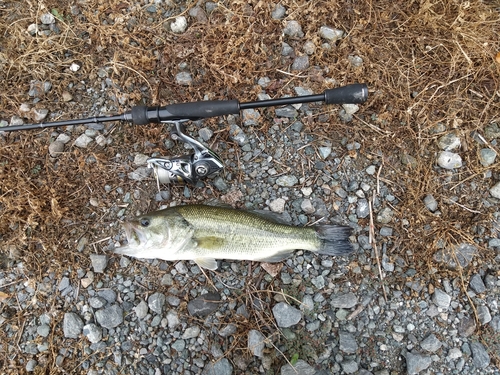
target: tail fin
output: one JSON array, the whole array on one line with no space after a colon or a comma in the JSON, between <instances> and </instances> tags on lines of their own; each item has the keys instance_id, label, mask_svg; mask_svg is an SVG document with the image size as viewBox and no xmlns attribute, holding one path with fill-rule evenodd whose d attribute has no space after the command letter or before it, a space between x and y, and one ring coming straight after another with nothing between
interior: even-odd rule
<instances>
[{"instance_id":1,"label":"tail fin","mask_svg":"<svg viewBox=\"0 0 500 375\"><path fill-rule=\"evenodd\" d=\"M349 239L352 230L353 229L347 226L331 225L322 225L315 227L318 237L321 241L321 246L317 253L324 255L341 256L348 255L354 251L353 247Z\"/></svg>"}]
</instances>

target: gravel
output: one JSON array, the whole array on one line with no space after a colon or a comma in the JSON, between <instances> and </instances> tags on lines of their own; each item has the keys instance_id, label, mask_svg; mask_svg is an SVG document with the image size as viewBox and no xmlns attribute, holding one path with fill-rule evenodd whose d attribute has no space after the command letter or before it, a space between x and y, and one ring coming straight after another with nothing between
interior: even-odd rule
<instances>
[{"instance_id":1,"label":"gravel","mask_svg":"<svg viewBox=\"0 0 500 375\"><path fill-rule=\"evenodd\" d=\"M63 369L66 362L78 363L78 371L87 374L117 374L120 368L138 374L207 374L227 375L251 373L316 374L498 374L493 364L498 348L492 341L500 331L498 262L477 267L478 250L487 245L497 259L500 246L498 229L479 227L470 229L478 243L458 242L452 246L444 243L429 261L462 274L466 279L446 273L431 278L418 274L412 261L415 249L405 248L403 257L393 252L400 231L407 230L409 223L399 210L400 190L377 176L381 164L374 155L363 158L364 146L352 139L326 140L309 133L309 116L329 116L309 105L276 107L268 113L252 108L227 118L230 142L225 143L210 123L202 124L193 132L204 142L215 140L239 159L228 160L228 172L205 183L215 189L209 194L244 197L236 201L249 208L266 208L298 226L321 220L352 225L356 255L345 259L319 256L300 250L272 275L257 263L222 261L210 280L191 262L165 262L157 260L138 260L92 253L89 237L81 237L74 245L78 255L89 258L88 267L70 268L62 276L50 272L34 285L26 279L22 264L0 274L1 291L14 297L4 305L20 313L33 309L38 300L53 296L53 305L48 305L33 319L24 321L21 328L5 323L8 310L1 313L0 323L11 342L0 343L3 350L18 344L24 355L22 366L33 373L51 349L54 364ZM128 159L116 156L116 162L123 164L122 178L129 183L117 188L103 183L103 197L121 203L114 213L117 220L126 214L125 206L139 199L143 191L128 189L126 185L140 186L151 179L151 170L146 167L147 151L135 150ZM55 132L47 151L56 160L73 145L79 148L108 147L117 137L97 125L89 129ZM309 28L292 19L283 23L282 56L290 56L292 70L311 69L316 39L301 40L298 54L296 39L308 38ZM437 138L430 161L438 173L449 174L465 166L458 151L464 136L451 132ZM419 197L418 209L436 217L449 208L447 201L431 190ZM484 200L477 206L498 204L500 189L497 173L486 178ZM374 191L380 191L373 202L374 224L384 282L380 281L373 243L369 234L370 201ZM344 31L325 25L314 32L330 47L345 37ZM352 121L362 105L344 105L332 117L334 121ZM36 99L53 89L51 82L33 81L26 96ZM486 168L495 163L496 152L481 144L477 161ZM167 25L173 33L182 34L189 28L190 19L180 15ZM189 15L201 22L218 6L215 2L189 11ZM172 75L179 86L193 85L193 75L184 69ZM154 193L155 201L169 203L176 197L169 189ZM415 155L397 156L405 169L416 165ZM287 14L284 6L276 5L271 12L274 19L283 20ZM266 77L256 77L262 96L273 81ZM347 56L352 67L362 67L366 64L360 55ZM499 127L491 125L485 129L487 139L500 137ZM53 333L67 339L54 351L51 345ZM163 8L161 0L146 7L153 16ZM49 13L40 16L42 24L53 24L57 20ZM118 235L107 242L105 252L124 239ZM292 87L297 95L312 95L308 87ZM271 123L264 138L259 129L264 121ZM184 197L196 194L196 189L184 188ZM108 77L103 67L96 72L100 78ZM231 356L227 353L236 348L244 350ZM421 241L434 241L423 232ZM310 159L310 165L299 167L304 159ZM435 276L439 269L430 267L429 273ZM10 123L23 122L16 116ZM90 203L99 208L99 200Z\"/></svg>"}]
</instances>

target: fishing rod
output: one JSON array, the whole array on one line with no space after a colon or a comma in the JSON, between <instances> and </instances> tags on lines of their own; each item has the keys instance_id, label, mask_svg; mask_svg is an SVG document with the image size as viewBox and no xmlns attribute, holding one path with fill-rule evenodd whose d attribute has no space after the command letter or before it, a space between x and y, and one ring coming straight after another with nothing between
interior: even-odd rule
<instances>
[{"instance_id":1,"label":"fishing rod","mask_svg":"<svg viewBox=\"0 0 500 375\"><path fill-rule=\"evenodd\" d=\"M129 111L122 114L110 116L99 116L82 119L76 119L34 124L29 124L1 127L0 132L7 132L33 130L72 125L81 125L117 121L130 122L136 125L143 125L151 123L168 123L176 125L171 134L172 139L182 141L190 145L195 150L192 154L171 158L157 157L147 159L148 166L154 169L159 181L163 183L177 182L182 183L196 184L200 178L204 178L215 174L223 169L223 161L215 152L184 133L181 124L187 121L195 121L200 119L232 114L239 114L240 110L314 102L323 102L327 104L354 104L366 102L368 95L368 88L366 84L353 84L326 90L321 94L240 103L238 100L214 100L172 104L164 106L135 106Z\"/></svg>"}]
</instances>

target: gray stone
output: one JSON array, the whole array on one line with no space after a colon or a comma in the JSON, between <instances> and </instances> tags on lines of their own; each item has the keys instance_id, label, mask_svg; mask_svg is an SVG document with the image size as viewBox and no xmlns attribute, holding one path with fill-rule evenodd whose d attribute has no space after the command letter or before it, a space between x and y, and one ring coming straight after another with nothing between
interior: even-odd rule
<instances>
[{"instance_id":1,"label":"gray stone","mask_svg":"<svg viewBox=\"0 0 500 375\"><path fill-rule=\"evenodd\" d=\"M460 267L464 268L468 266L472 260L472 259L477 253L477 249L475 246L465 243L455 247L449 248L438 251L434 256L434 260L440 263L445 263L447 267L453 270L457 268L457 259Z\"/></svg>"},{"instance_id":2,"label":"gray stone","mask_svg":"<svg viewBox=\"0 0 500 375\"><path fill-rule=\"evenodd\" d=\"M227 324L226 326L219 330L219 335L222 337L227 337L232 335L237 332L237 327L235 324L229 323L231 324Z\"/></svg>"},{"instance_id":3,"label":"gray stone","mask_svg":"<svg viewBox=\"0 0 500 375\"><path fill-rule=\"evenodd\" d=\"M451 296L450 296L442 290L438 288L436 288L434 292L433 297L432 299L435 304L439 307L446 309L450 306L451 300Z\"/></svg>"},{"instance_id":4,"label":"gray stone","mask_svg":"<svg viewBox=\"0 0 500 375\"><path fill-rule=\"evenodd\" d=\"M298 116L298 113L296 109L290 106L285 106L287 107L277 108L275 110L275 115L278 117L294 118Z\"/></svg>"},{"instance_id":5,"label":"gray stone","mask_svg":"<svg viewBox=\"0 0 500 375\"><path fill-rule=\"evenodd\" d=\"M191 326L193 327L189 327L184 331L182 335L182 339L186 339L185 340L198 337L201 331L199 326Z\"/></svg>"},{"instance_id":6,"label":"gray stone","mask_svg":"<svg viewBox=\"0 0 500 375\"><path fill-rule=\"evenodd\" d=\"M480 275L476 274L471 277L469 284L469 286L475 293L480 294L486 291L486 287Z\"/></svg>"},{"instance_id":7,"label":"gray stone","mask_svg":"<svg viewBox=\"0 0 500 375\"><path fill-rule=\"evenodd\" d=\"M91 138L85 134L81 134L75 141L74 144L76 147L83 148L87 148L90 143L92 142L92 138Z\"/></svg>"},{"instance_id":8,"label":"gray stone","mask_svg":"<svg viewBox=\"0 0 500 375\"><path fill-rule=\"evenodd\" d=\"M432 333L433 334L428 335L421 343L421 347L425 350L432 353L436 351L441 348L442 344L438 338Z\"/></svg>"},{"instance_id":9,"label":"gray stone","mask_svg":"<svg viewBox=\"0 0 500 375\"><path fill-rule=\"evenodd\" d=\"M305 375L314 375L316 374L316 370L306 362L303 360L299 359L293 366L291 364L287 364L281 367L281 375L298 375L296 374Z\"/></svg>"},{"instance_id":10,"label":"gray stone","mask_svg":"<svg viewBox=\"0 0 500 375\"><path fill-rule=\"evenodd\" d=\"M471 336L474 332L476 328L476 323L474 318L466 316L460 320L457 327L459 335L463 337L467 337Z\"/></svg>"},{"instance_id":11,"label":"gray stone","mask_svg":"<svg viewBox=\"0 0 500 375\"><path fill-rule=\"evenodd\" d=\"M48 149L50 157L56 157L60 155L64 150L64 143L56 140L50 144Z\"/></svg>"},{"instance_id":12,"label":"gray stone","mask_svg":"<svg viewBox=\"0 0 500 375\"><path fill-rule=\"evenodd\" d=\"M356 216L359 218L366 218L369 214L369 205L368 200L363 198L358 200L356 208Z\"/></svg>"},{"instance_id":13,"label":"gray stone","mask_svg":"<svg viewBox=\"0 0 500 375\"><path fill-rule=\"evenodd\" d=\"M252 354L258 357L262 357L263 355L263 351L265 347L265 341L266 337L260 332L256 330L250 330L248 334L248 348Z\"/></svg>"},{"instance_id":14,"label":"gray stone","mask_svg":"<svg viewBox=\"0 0 500 375\"><path fill-rule=\"evenodd\" d=\"M346 114L348 115L352 115L359 111L359 106L356 104L352 104L346 103L348 104L342 104L343 109L344 109Z\"/></svg>"},{"instance_id":15,"label":"gray stone","mask_svg":"<svg viewBox=\"0 0 500 375\"><path fill-rule=\"evenodd\" d=\"M60 133L56 139L56 141L62 142L64 144L68 143L71 139L72 138L64 133Z\"/></svg>"},{"instance_id":16,"label":"gray stone","mask_svg":"<svg viewBox=\"0 0 500 375\"><path fill-rule=\"evenodd\" d=\"M89 298L89 304L92 308L99 309L105 306L107 302L103 297L97 296L98 297L93 297Z\"/></svg>"},{"instance_id":17,"label":"gray stone","mask_svg":"<svg viewBox=\"0 0 500 375\"><path fill-rule=\"evenodd\" d=\"M93 324L88 324L83 327L83 333L91 343L96 343L102 340L102 331L97 325Z\"/></svg>"},{"instance_id":18,"label":"gray stone","mask_svg":"<svg viewBox=\"0 0 500 375\"><path fill-rule=\"evenodd\" d=\"M495 162L496 156L497 156L495 151L489 148L484 148L480 150L479 158L480 162L483 166L487 167L491 165Z\"/></svg>"},{"instance_id":19,"label":"gray stone","mask_svg":"<svg viewBox=\"0 0 500 375\"><path fill-rule=\"evenodd\" d=\"M90 254L90 258L93 269L94 272L99 273L103 273L107 265L108 259L109 258L105 255L97 254Z\"/></svg>"},{"instance_id":20,"label":"gray stone","mask_svg":"<svg viewBox=\"0 0 500 375\"><path fill-rule=\"evenodd\" d=\"M495 198L500 199L500 182L499 182L494 185L494 186L490 188L490 194Z\"/></svg>"},{"instance_id":21,"label":"gray stone","mask_svg":"<svg viewBox=\"0 0 500 375\"><path fill-rule=\"evenodd\" d=\"M381 210L378 213L376 218L377 222L384 224L388 224L392 219L394 215L394 211L391 209L387 207L386 207Z\"/></svg>"},{"instance_id":22,"label":"gray stone","mask_svg":"<svg viewBox=\"0 0 500 375\"><path fill-rule=\"evenodd\" d=\"M25 368L27 372L34 372L38 363L35 359L32 359L28 361Z\"/></svg>"},{"instance_id":23,"label":"gray stone","mask_svg":"<svg viewBox=\"0 0 500 375\"><path fill-rule=\"evenodd\" d=\"M176 74L175 79L178 85L187 86L191 85L193 80L192 77L191 73L183 71Z\"/></svg>"},{"instance_id":24,"label":"gray stone","mask_svg":"<svg viewBox=\"0 0 500 375\"><path fill-rule=\"evenodd\" d=\"M291 187L297 184L298 182L298 178L293 175L284 175L277 178L276 183L277 185L285 187Z\"/></svg>"},{"instance_id":25,"label":"gray stone","mask_svg":"<svg viewBox=\"0 0 500 375\"><path fill-rule=\"evenodd\" d=\"M481 369L488 367L490 363L490 357L482 344L478 342L474 342L470 344L470 346L472 353L473 363L476 368Z\"/></svg>"},{"instance_id":26,"label":"gray stone","mask_svg":"<svg viewBox=\"0 0 500 375\"><path fill-rule=\"evenodd\" d=\"M357 372L359 368L357 362L353 360L346 360L341 362L341 366L344 373L348 374L352 374Z\"/></svg>"},{"instance_id":27,"label":"gray stone","mask_svg":"<svg viewBox=\"0 0 500 375\"><path fill-rule=\"evenodd\" d=\"M50 333L50 326L47 324L41 324L41 325L37 327L37 334L41 336L42 337L47 337Z\"/></svg>"},{"instance_id":28,"label":"gray stone","mask_svg":"<svg viewBox=\"0 0 500 375\"><path fill-rule=\"evenodd\" d=\"M490 322L490 324L489 324L493 331L498 332L500 332L500 315L497 315L493 317L493 318Z\"/></svg>"},{"instance_id":29,"label":"gray stone","mask_svg":"<svg viewBox=\"0 0 500 375\"><path fill-rule=\"evenodd\" d=\"M221 176L218 176L214 178L213 183L214 185L218 190L222 192L226 192L227 191L229 187L225 181Z\"/></svg>"},{"instance_id":30,"label":"gray stone","mask_svg":"<svg viewBox=\"0 0 500 375\"><path fill-rule=\"evenodd\" d=\"M210 140L213 135L213 131L210 128L204 127L199 130L199 135L205 142Z\"/></svg>"},{"instance_id":31,"label":"gray stone","mask_svg":"<svg viewBox=\"0 0 500 375\"><path fill-rule=\"evenodd\" d=\"M170 27L171 31L175 33L180 34L185 32L188 26L186 17L182 16L177 16L179 17L176 17L173 23L171 23Z\"/></svg>"},{"instance_id":32,"label":"gray stone","mask_svg":"<svg viewBox=\"0 0 500 375\"><path fill-rule=\"evenodd\" d=\"M282 19L284 17L286 13L286 9L283 5L279 4L277 4L273 10L271 14L271 17L276 20Z\"/></svg>"},{"instance_id":33,"label":"gray stone","mask_svg":"<svg viewBox=\"0 0 500 375\"><path fill-rule=\"evenodd\" d=\"M331 154L332 150L332 148L330 147L319 147L318 150L319 153L321 158L324 159L325 159Z\"/></svg>"},{"instance_id":34,"label":"gray stone","mask_svg":"<svg viewBox=\"0 0 500 375\"><path fill-rule=\"evenodd\" d=\"M297 56L294 60L292 64L291 69L295 71L302 71L307 69L308 67L309 69L309 59L308 55L305 55L301 56Z\"/></svg>"},{"instance_id":35,"label":"gray stone","mask_svg":"<svg viewBox=\"0 0 500 375\"><path fill-rule=\"evenodd\" d=\"M304 35L301 26L298 21L292 20L287 22L283 30L284 35L291 36L289 37L296 38L302 38Z\"/></svg>"},{"instance_id":36,"label":"gray stone","mask_svg":"<svg viewBox=\"0 0 500 375\"><path fill-rule=\"evenodd\" d=\"M141 300L141 301L138 305L134 307L134 310L138 319L142 319L141 320L145 318L148 312L148 305L145 301Z\"/></svg>"},{"instance_id":37,"label":"gray stone","mask_svg":"<svg viewBox=\"0 0 500 375\"><path fill-rule=\"evenodd\" d=\"M336 42L336 41L341 39L344 35L344 31L343 31L339 29L335 29L325 26L321 26L319 31L319 35L323 38L331 42Z\"/></svg>"},{"instance_id":38,"label":"gray stone","mask_svg":"<svg viewBox=\"0 0 500 375\"><path fill-rule=\"evenodd\" d=\"M171 344L172 349L176 350L177 352L181 352L185 349L186 345L186 344L185 340L181 339L179 339L177 340Z\"/></svg>"},{"instance_id":39,"label":"gray stone","mask_svg":"<svg viewBox=\"0 0 500 375\"><path fill-rule=\"evenodd\" d=\"M337 295L333 295L331 299L331 307L334 308L339 308L346 309L354 307L358 302L358 298L357 297L354 293L350 292L349 293Z\"/></svg>"},{"instance_id":40,"label":"gray stone","mask_svg":"<svg viewBox=\"0 0 500 375\"><path fill-rule=\"evenodd\" d=\"M460 138L455 134L453 133L449 133L439 138L438 143L438 147L442 150L446 151L450 151L459 148L461 144Z\"/></svg>"},{"instance_id":41,"label":"gray stone","mask_svg":"<svg viewBox=\"0 0 500 375\"><path fill-rule=\"evenodd\" d=\"M258 111L254 109L244 109L242 112L242 116L243 124L246 126L255 126L259 124L259 120L261 116L259 112L260 111Z\"/></svg>"},{"instance_id":42,"label":"gray stone","mask_svg":"<svg viewBox=\"0 0 500 375\"><path fill-rule=\"evenodd\" d=\"M231 375L233 371L233 367L227 358L223 358L215 362L211 362L205 366L203 370L202 375Z\"/></svg>"},{"instance_id":43,"label":"gray stone","mask_svg":"<svg viewBox=\"0 0 500 375\"><path fill-rule=\"evenodd\" d=\"M296 324L301 320L302 316L301 311L283 302L280 302L273 307L272 311L277 323L278 327L285 328L290 327Z\"/></svg>"},{"instance_id":44,"label":"gray stone","mask_svg":"<svg viewBox=\"0 0 500 375\"><path fill-rule=\"evenodd\" d=\"M447 151L443 151L439 154L437 162L439 166L445 169L454 169L462 167L462 159L460 155L458 154Z\"/></svg>"},{"instance_id":45,"label":"gray stone","mask_svg":"<svg viewBox=\"0 0 500 375\"><path fill-rule=\"evenodd\" d=\"M51 13L45 13L40 16L40 20L42 24L47 25L54 24L55 22L55 16Z\"/></svg>"},{"instance_id":46,"label":"gray stone","mask_svg":"<svg viewBox=\"0 0 500 375\"><path fill-rule=\"evenodd\" d=\"M432 360L430 356L423 355L417 352L409 352L406 354L407 370L408 375L415 375L424 370L428 368L432 362Z\"/></svg>"},{"instance_id":47,"label":"gray stone","mask_svg":"<svg viewBox=\"0 0 500 375\"><path fill-rule=\"evenodd\" d=\"M248 141L246 134L243 131L239 126L235 124L231 124L230 127L229 134L232 140L236 142L237 144L241 146L245 145Z\"/></svg>"},{"instance_id":48,"label":"gray stone","mask_svg":"<svg viewBox=\"0 0 500 375\"><path fill-rule=\"evenodd\" d=\"M348 61L350 62L352 66L357 67L363 66L362 65L364 61L363 60L360 56L356 55L349 55L348 57Z\"/></svg>"},{"instance_id":49,"label":"gray stone","mask_svg":"<svg viewBox=\"0 0 500 375\"><path fill-rule=\"evenodd\" d=\"M354 353L358 350L358 345L356 339L354 335L348 332L339 332L339 349L345 353L351 354Z\"/></svg>"},{"instance_id":50,"label":"gray stone","mask_svg":"<svg viewBox=\"0 0 500 375\"><path fill-rule=\"evenodd\" d=\"M177 312L173 311L168 311L167 315L166 316L168 328L172 330L176 328L180 323L180 320L178 316Z\"/></svg>"},{"instance_id":51,"label":"gray stone","mask_svg":"<svg viewBox=\"0 0 500 375\"><path fill-rule=\"evenodd\" d=\"M147 167L140 167L138 168L132 172L128 173L128 178L132 180L138 181L142 181L146 179L151 175L152 171L152 169Z\"/></svg>"},{"instance_id":52,"label":"gray stone","mask_svg":"<svg viewBox=\"0 0 500 375\"><path fill-rule=\"evenodd\" d=\"M76 313L70 312L64 314L63 323L63 333L66 338L78 338L82 332L83 327L84 325L82 320Z\"/></svg>"},{"instance_id":53,"label":"gray stone","mask_svg":"<svg viewBox=\"0 0 500 375\"><path fill-rule=\"evenodd\" d=\"M100 310L96 311L95 315L97 321L102 327L107 328L115 328L123 322L123 311L120 306L115 304Z\"/></svg>"},{"instance_id":54,"label":"gray stone","mask_svg":"<svg viewBox=\"0 0 500 375\"><path fill-rule=\"evenodd\" d=\"M188 310L191 315L194 316L204 317L207 316L218 309L220 302L221 298L219 294L210 292L202 295L193 300L188 303Z\"/></svg>"},{"instance_id":55,"label":"gray stone","mask_svg":"<svg viewBox=\"0 0 500 375\"><path fill-rule=\"evenodd\" d=\"M154 312L158 314L162 314L164 306L165 306L166 298L164 294L157 292L149 296L148 301L148 305L150 309Z\"/></svg>"},{"instance_id":56,"label":"gray stone","mask_svg":"<svg viewBox=\"0 0 500 375\"><path fill-rule=\"evenodd\" d=\"M33 111L33 119L35 122L39 122L43 120L47 117L49 111L46 109L41 109L35 108Z\"/></svg>"},{"instance_id":57,"label":"gray stone","mask_svg":"<svg viewBox=\"0 0 500 375\"><path fill-rule=\"evenodd\" d=\"M315 209L310 199L304 199L301 204L301 209L307 214L313 214L315 211Z\"/></svg>"},{"instance_id":58,"label":"gray stone","mask_svg":"<svg viewBox=\"0 0 500 375\"><path fill-rule=\"evenodd\" d=\"M434 197L432 196L434 195L428 194L430 195L426 195L423 201L427 209L432 212L436 211L438 207L438 203Z\"/></svg>"},{"instance_id":59,"label":"gray stone","mask_svg":"<svg viewBox=\"0 0 500 375\"><path fill-rule=\"evenodd\" d=\"M284 212L285 208L286 201L282 198L277 198L269 203L269 207L271 211L276 213L280 213L280 214Z\"/></svg>"},{"instance_id":60,"label":"gray stone","mask_svg":"<svg viewBox=\"0 0 500 375\"><path fill-rule=\"evenodd\" d=\"M479 305L481 306L477 306L477 314L479 323L482 325L486 324L490 322L492 318L488 307L484 305Z\"/></svg>"}]
</instances>

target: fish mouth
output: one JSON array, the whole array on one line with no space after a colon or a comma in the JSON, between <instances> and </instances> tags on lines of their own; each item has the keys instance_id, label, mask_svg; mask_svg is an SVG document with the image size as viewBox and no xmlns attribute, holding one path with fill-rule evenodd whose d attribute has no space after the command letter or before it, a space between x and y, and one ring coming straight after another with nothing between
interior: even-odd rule
<instances>
[{"instance_id":1,"label":"fish mouth","mask_svg":"<svg viewBox=\"0 0 500 375\"><path fill-rule=\"evenodd\" d=\"M145 232L132 223L130 222L125 222L123 225L125 232L127 240L129 246L136 246L141 245L141 243L147 242L147 240Z\"/></svg>"}]
</instances>

